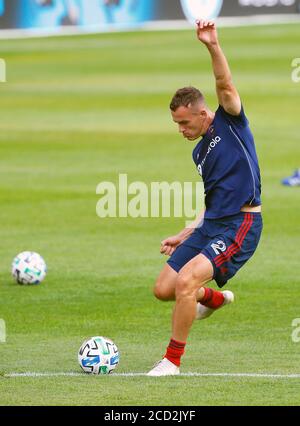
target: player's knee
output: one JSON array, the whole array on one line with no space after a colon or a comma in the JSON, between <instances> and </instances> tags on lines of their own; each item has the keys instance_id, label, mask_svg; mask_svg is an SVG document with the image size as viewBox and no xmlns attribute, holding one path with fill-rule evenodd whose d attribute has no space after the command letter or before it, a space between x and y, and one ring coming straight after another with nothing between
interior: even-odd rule
<instances>
[{"instance_id":1,"label":"player's knee","mask_svg":"<svg viewBox=\"0 0 300 426\"><path fill-rule=\"evenodd\" d=\"M206 283L204 282L200 282L197 278L192 275L194 274L184 272L184 273L179 274L176 281L176 288L175 286L176 294L176 299L186 297L194 297L199 289L201 287Z\"/></svg>"},{"instance_id":2,"label":"player's knee","mask_svg":"<svg viewBox=\"0 0 300 426\"><path fill-rule=\"evenodd\" d=\"M190 276L187 274L179 274L177 279L176 282L176 288L175 286L176 294L176 298L186 297L187 296L191 296L195 290Z\"/></svg>"},{"instance_id":3,"label":"player's knee","mask_svg":"<svg viewBox=\"0 0 300 426\"><path fill-rule=\"evenodd\" d=\"M160 281L157 281L153 289L153 293L155 297L159 300L164 301L168 301L172 299L170 292L170 290L164 286L162 284Z\"/></svg>"}]
</instances>

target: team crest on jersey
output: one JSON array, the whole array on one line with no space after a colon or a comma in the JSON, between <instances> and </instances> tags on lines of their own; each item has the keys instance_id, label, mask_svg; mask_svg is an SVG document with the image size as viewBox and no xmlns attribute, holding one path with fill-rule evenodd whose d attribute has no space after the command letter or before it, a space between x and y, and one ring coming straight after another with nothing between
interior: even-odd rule
<instances>
[{"instance_id":1,"label":"team crest on jersey","mask_svg":"<svg viewBox=\"0 0 300 426\"><path fill-rule=\"evenodd\" d=\"M214 126L210 126L208 131L209 131L210 134L213 135L215 131L215 130Z\"/></svg>"}]
</instances>

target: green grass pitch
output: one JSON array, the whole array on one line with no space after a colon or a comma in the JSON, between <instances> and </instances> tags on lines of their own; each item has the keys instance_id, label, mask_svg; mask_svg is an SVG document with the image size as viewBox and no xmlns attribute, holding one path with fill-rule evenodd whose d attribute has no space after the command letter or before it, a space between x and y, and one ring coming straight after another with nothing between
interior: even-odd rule
<instances>
[{"instance_id":1,"label":"green grass pitch","mask_svg":"<svg viewBox=\"0 0 300 426\"><path fill-rule=\"evenodd\" d=\"M0 85L0 299L0 318L5 319L8 342L0 344L1 373L0 382L0 405L299 405L300 379L287 377L187 376L157 379L144 377L101 376L7 377L12 373L81 373L77 361L77 351L84 339L98 334L113 338L122 353L118 373L145 372L162 356L169 338L172 305L156 301L151 292L152 285L165 261L158 252L161 239L175 233L184 226L184 220L176 218L148 219L99 219L96 214L96 185L102 181L117 182L119 173L127 173L130 181L142 181L149 184L153 181L197 181L198 177L191 158L192 145L183 141L171 120L168 109L169 100L177 88L191 84L203 90L211 107L217 107L209 54L197 41L192 31L110 34L58 38L0 41L0 56L6 60L8 83ZM279 181L300 166L299 122L300 83L292 83L292 59L300 56L300 37L299 24L291 25L221 29L220 36L255 135L263 180L264 234L256 255L227 286L236 293L236 303L215 314L211 319L194 324L183 361L182 372L209 373L299 374L299 344L292 341L292 320L300 317L299 215L300 189L282 187ZM46 259L49 270L46 281L37 287L20 287L10 277L10 265L14 255L23 250L37 251Z\"/></svg>"}]
</instances>

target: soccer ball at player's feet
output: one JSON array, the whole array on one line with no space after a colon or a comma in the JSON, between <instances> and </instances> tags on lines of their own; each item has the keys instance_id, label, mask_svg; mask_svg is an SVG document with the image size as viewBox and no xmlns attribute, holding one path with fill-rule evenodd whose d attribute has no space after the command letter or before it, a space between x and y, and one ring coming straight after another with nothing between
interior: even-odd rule
<instances>
[{"instance_id":1,"label":"soccer ball at player's feet","mask_svg":"<svg viewBox=\"0 0 300 426\"><path fill-rule=\"evenodd\" d=\"M155 377L160 376L179 375L180 373L179 367L178 367L167 359L168 358L163 358L162 360L158 362L154 368L146 375Z\"/></svg>"},{"instance_id":2,"label":"soccer ball at player's feet","mask_svg":"<svg viewBox=\"0 0 300 426\"><path fill-rule=\"evenodd\" d=\"M119 352L117 347L113 341L105 337L97 336L85 341L82 345L79 350L78 357L79 364L84 372L91 374L108 374L112 373L119 363Z\"/></svg>"},{"instance_id":3,"label":"soccer ball at player's feet","mask_svg":"<svg viewBox=\"0 0 300 426\"><path fill-rule=\"evenodd\" d=\"M41 283L44 279L46 275L47 271L47 267L45 262L43 258L39 254L32 252L27 251L19 254L14 258L12 265L12 275L18 284L23 285L37 285Z\"/></svg>"},{"instance_id":4,"label":"soccer ball at player's feet","mask_svg":"<svg viewBox=\"0 0 300 426\"><path fill-rule=\"evenodd\" d=\"M226 291L221 291L224 296L224 301L222 305L219 308L215 309L210 308L205 306L200 303L197 303L197 306L196 319L200 320L205 319L212 315L214 312L231 303L234 302L234 293L228 290L224 290Z\"/></svg>"}]
</instances>

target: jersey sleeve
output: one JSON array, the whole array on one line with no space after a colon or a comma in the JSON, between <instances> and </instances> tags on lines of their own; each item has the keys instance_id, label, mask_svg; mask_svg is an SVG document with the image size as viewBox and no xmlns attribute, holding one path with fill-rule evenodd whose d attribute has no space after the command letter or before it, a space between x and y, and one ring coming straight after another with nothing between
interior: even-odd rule
<instances>
[{"instance_id":1,"label":"jersey sleeve","mask_svg":"<svg viewBox=\"0 0 300 426\"><path fill-rule=\"evenodd\" d=\"M220 114L228 121L236 126L245 127L249 125L249 122L245 114L244 109L242 104L240 115L232 115L225 111L225 109L220 105L218 111L219 109Z\"/></svg>"}]
</instances>

